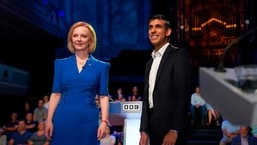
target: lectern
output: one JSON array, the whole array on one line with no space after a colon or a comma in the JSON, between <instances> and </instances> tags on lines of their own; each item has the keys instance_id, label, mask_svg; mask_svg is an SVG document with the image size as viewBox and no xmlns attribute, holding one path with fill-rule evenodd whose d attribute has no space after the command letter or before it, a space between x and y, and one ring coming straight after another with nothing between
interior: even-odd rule
<instances>
[{"instance_id":1,"label":"lectern","mask_svg":"<svg viewBox=\"0 0 257 145\"><path fill-rule=\"evenodd\" d=\"M140 101L126 101L122 102L110 102L109 113L109 121L111 125L120 125L124 126L124 131L123 129L124 135L124 145L135 145L139 143L140 132L139 131L140 124L140 120L142 109L142 102Z\"/></svg>"},{"instance_id":2,"label":"lectern","mask_svg":"<svg viewBox=\"0 0 257 145\"><path fill-rule=\"evenodd\" d=\"M210 68L200 67L199 74L200 72L200 80L201 94L206 101L208 102L221 113L221 115L227 119L234 124L243 125L241 124L250 125L257 125L257 93L248 93L237 87L235 83L237 80L236 74L234 68L226 68L226 72L215 72L214 68Z\"/></svg>"}]
</instances>

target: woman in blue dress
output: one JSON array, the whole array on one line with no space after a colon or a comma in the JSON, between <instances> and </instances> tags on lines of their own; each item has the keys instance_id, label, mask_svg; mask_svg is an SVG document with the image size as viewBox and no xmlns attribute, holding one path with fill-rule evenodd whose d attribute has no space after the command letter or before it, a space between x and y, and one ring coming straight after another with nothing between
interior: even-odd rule
<instances>
[{"instance_id":1,"label":"woman in blue dress","mask_svg":"<svg viewBox=\"0 0 257 145\"><path fill-rule=\"evenodd\" d=\"M105 130L108 124L109 98L108 86L109 70L110 65L109 63L98 60L92 56L92 54L96 48L96 34L92 26L85 22L76 22L71 27L68 34L68 49L74 54L69 57L55 60L54 69L54 75L52 91L50 98L45 130L46 136L51 139L51 145L98 145L100 139L104 137ZM95 101L96 94L100 98L101 110L101 121L100 118L100 113Z\"/></svg>"}]
</instances>

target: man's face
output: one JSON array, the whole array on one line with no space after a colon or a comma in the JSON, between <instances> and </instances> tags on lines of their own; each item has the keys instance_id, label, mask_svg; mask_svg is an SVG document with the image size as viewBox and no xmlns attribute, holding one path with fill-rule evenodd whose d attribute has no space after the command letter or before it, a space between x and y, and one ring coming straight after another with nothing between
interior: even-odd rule
<instances>
[{"instance_id":1,"label":"man's face","mask_svg":"<svg viewBox=\"0 0 257 145\"><path fill-rule=\"evenodd\" d=\"M152 43L156 50L160 49L162 46L168 42L168 37L169 37L171 33L171 29L170 28L166 28L165 25L165 20L159 19L155 19L151 21L150 20L149 25L148 34L150 42Z\"/></svg>"},{"instance_id":2,"label":"man's face","mask_svg":"<svg viewBox=\"0 0 257 145\"><path fill-rule=\"evenodd\" d=\"M240 132L242 137L247 137L248 133L248 128L245 126L241 126L240 128Z\"/></svg>"},{"instance_id":3,"label":"man's face","mask_svg":"<svg viewBox=\"0 0 257 145\"><path fill-rule=\"evenodd\" d=\"M41 108L45 105L44 104L43 100L39 100L38 103L38 107Z\"/></svg>"},{"instance_id":4,"label":"man's face","mask_svg":"<svg viewBox=\"0 0 257 145\"><path fill-rule=\"evenodd\" d=\"M27 113L25 117L26 120L28 121L32 121L33 119L33 114L31 113Z\"/></svg>"},{"instance_id":5,"label":"man's face","mask_svg":"<svg viewBox=\"0 0 257 145\"><path fill-rule=\"evenodd\" d=\"M18 130L25 130L26 129L26 125L24 121L19 121L18 124Z\"/></svg>"}]
</instances>

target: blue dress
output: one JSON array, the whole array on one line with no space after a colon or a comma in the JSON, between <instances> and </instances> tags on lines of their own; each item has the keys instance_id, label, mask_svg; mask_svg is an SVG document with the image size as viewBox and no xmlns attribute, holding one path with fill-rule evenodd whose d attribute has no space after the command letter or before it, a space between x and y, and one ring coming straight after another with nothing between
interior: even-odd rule
<instances>
[{"instance_id":1,"label":"blue dress","mask_svg":"<svg viewBox=\"0 0 257 145\"><path fill-rule=\"evenodd\" d=\"M108 84L109 70L110 64L106 62L100 61L96 59L91 55L87 61L81 72L79 72L77 68L76 59L75 55L70 56L70 57L62 59L56 59L54 69L54 80L52 90L53 93L62 93L61 98L56 108L55 113L53 117L53 136L51 141L51 145L97 145L100 143L97 139L97 131L99 124L99 110L95 102L95 95L103 95L108 96Z\"/></svg>"}]
</instances>

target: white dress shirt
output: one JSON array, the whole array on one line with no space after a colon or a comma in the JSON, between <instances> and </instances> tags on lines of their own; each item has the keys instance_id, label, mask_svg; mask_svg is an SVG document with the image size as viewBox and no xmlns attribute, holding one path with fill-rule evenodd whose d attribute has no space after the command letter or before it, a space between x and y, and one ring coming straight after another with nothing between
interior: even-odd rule
<instances>
[{"instance_id":1,"label":"white dress shirt","mask_svg":"<svg viewBox=\"0 0 257 145\"><path fill-rule=\"evenodd\" d=\"M248 141L247 137L245 138L246 137L241 137L241 145L248 145Z\"/></svg>"},{"instance_id":2,"label":"white dress shirt","mask_svg":"<svg viewBox=\"0 0 257 145\"><path fill-rule=\"evenodd\" d=\"M159 65L161 61L163 55L165 51L169 44L170 43L167 43L157 51L155 52L154 50L152 53L153 63L152 63L150 72L149 77L149 87L148 91L149 97L148 95L149 103L149 108L153 108L154 107L153 104L153 92L155 85L156 77Z\"/></svg>"}]
</instances>

